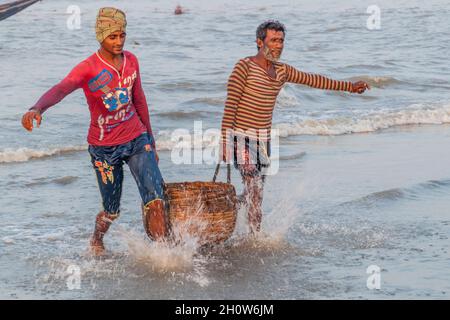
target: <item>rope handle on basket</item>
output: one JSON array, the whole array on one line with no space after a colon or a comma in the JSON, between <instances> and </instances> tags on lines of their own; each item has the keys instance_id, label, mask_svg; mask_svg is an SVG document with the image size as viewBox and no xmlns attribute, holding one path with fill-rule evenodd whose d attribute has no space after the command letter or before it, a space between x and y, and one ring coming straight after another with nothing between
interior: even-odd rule
<instances>
[{"instance_id":1,"label":"rope handle on basket","mask_svg":"<svg viewBox=\"0 0 450 320\"><path fill-rule=\"evenodd\" d=\"M230 184L231 182L231 171L230 164L227 164L227 183ZM216 166L215 171L213 178L213 182L216 182L217 175L218 175L221 163L220 161Z\"/></svg>"}]
</instances>

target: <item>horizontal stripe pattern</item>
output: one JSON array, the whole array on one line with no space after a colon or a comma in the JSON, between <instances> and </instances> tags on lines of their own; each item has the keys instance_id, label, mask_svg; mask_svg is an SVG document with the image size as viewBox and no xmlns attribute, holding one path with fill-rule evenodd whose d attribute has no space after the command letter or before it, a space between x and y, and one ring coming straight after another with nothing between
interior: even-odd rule
<instances>
[{"instance_id":1,"label":"horizontal stripe pattern","mask_svg":"<svg viewBox=\"0 0 450 320\"><path fill-rule=\"evenodd\" d=\"M248 136L255 139L265 140L269 140L272 121L273 112L277 97L283 85L287 82L305 85L315 88L329 90L352 91L352 83L347 81L339 81L328 78L321 75L302 72L289 65L282 63L274 63L276 74L276 79L271 78L263 68L248 58L240 60L235 66L228 80L227 89L227 96L222 123L222 132L224 143L227 138L226 130L243 131L248 131Z\"/></svg>"}]
</instances>

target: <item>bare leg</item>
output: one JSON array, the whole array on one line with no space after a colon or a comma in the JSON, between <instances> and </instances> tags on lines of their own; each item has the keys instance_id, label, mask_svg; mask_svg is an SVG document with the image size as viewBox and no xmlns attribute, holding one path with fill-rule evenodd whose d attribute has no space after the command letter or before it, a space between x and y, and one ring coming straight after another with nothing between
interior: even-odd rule
<instances>
[{"instance_id":1,"label":"bare leg","mask_svg":"<svg viewBox=\"0 0 450 320\"><path fill-rule=\"evenodd\" d=\"M263 187L264 183L264 178L259 174L247 174L243 171L241 171L244 186L244 190L243 194L245 195L248 213L248 222L251 234L254 234L260 231L261 227L262 215Z\"/></svg>"}]
</instances>

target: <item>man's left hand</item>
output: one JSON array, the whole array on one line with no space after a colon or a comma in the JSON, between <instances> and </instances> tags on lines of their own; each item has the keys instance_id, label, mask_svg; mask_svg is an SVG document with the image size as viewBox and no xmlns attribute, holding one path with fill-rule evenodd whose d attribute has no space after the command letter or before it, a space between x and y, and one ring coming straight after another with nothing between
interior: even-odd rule
<instances>
[{"instance_id":1,"label":"man's left hand","mask_svg":"<svg viewBox=\"0 0 450 320\"><path fill-rule=\"evenodd\" d=\"M356 93L361 94L367 89L371 90L369 84L363 81L357 81L352 84L352 93Z\"/></svg>"}]
</instances>

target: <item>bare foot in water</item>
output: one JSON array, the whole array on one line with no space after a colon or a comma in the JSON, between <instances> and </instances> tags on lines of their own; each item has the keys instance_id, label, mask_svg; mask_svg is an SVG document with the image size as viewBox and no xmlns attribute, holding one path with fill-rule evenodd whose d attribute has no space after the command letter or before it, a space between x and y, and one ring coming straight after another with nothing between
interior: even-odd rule
<instances>
[{"instance_id":1,"label":"bare foot in water","mask_svg":"<svg viewBox=\"0 0 450 320\"><path fill-rule=\"evenodd\" d=\"M90 251L93 256L98 257L105 255L105 248L102 240L91 239L90 244Z\"/></svg>"}]
</instances>

